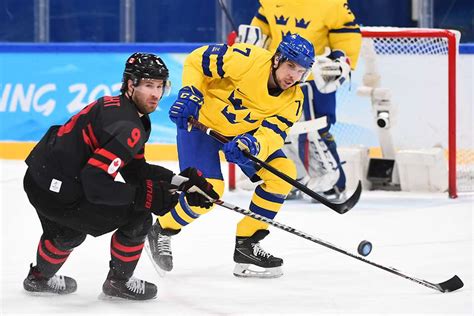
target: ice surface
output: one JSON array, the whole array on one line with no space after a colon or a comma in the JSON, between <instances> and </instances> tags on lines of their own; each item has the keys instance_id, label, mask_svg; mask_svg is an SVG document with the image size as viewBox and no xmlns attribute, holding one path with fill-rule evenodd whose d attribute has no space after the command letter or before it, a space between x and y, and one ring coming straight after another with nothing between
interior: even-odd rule
<instances>
[{"instance_id":1,"label":"ice surface","mask_svg":"<svg viewBox=\"0 0 474 316\"><path fill-rule=\"evenodd\" d=\"M163 278L158 277L147 256L143 254L134 275L158 284L158 299L146 302L98 299L108 269L110 234L96 238L90 237L72 253L60 272L76 278L79 290L73 295L41 297L27 294L21 287L30 263L35 261L36 249L41 232L39 221L22 188L22 180L25 169L24 162L0 160L1 206L0 314L10 315L15 314L92 314L219 315L306 314L310 315L385 314L406 314L473 315L473 309L473 194L465 194L454 200L448 199L446 194L363 192L359 204L345 215L340 215L321 205L303 201L289 201L285 203L276 220L356 254L359 242L364 239L371 241L374 247L367 259L386 266L394 267L409 275L437 283L447 280L456 274L464 281L465 287L455 292L443 294L278 229L271 228L271 234L262 243L263 248L285 259L283 278L267 280L237 279L232 274L235 225L242 216L219 206L197 220L172 239L175 269ZM250 199L250 192L241 191L224 194L227 202L246 208ZM167 163L168 168L176 169L175 163Z\"/></svg>"}]
</instances>

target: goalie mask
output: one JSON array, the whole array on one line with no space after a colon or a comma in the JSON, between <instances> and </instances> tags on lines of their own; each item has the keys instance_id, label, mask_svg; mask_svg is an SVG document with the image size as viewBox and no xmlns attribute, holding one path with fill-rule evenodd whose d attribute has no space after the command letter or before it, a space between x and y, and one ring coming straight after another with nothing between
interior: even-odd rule
<instances>
[{"instance_id":1,"label":"goalie mask","mask_svg":"<svg viewBox=\"0 0 474 316\"><path fill-rule=\"evenodd\" d=\"M303 82L307 79L311 71L311 68L315 61L315 54L313 45L309 41L302 37L297 34L288 34L284 36L277 49L277 54L281 55L279 63L281 63L289 60L294 62L307 69L305 73L302 77L300 81Z\"/></svg>"},{"instance_id":2,"label":"goalie mask","mask_svg":"<svg viewBox=\"0 0 474 316\"><path fill-rule=\"evenodd\" d=\"M163 80L163 92L162 96L169 96L171 88L171 83L169 80L169 71L162 59L156 55L147 53L134 53L127 59L124 70L121 90L123 94L126 90L127 82L130 78L133 82L134 86L138 85L141 79L154 79Z\"/></svg>"}]
</instances>

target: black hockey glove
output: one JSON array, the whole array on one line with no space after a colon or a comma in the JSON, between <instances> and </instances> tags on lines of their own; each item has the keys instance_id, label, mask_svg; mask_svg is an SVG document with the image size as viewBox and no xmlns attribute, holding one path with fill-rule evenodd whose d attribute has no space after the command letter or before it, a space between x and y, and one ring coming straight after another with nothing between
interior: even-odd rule
<instances>
[{"instance_id":1,"label":"black hockey glove","mask_svg":"<svg viewBox=\"0 0 474 316\"><path fill-rule=\"evenodd\" d=\"M140 211L148 211L153 213L156 215L161 216L165 214L173 208L174 208L178 201L179 196L176 192L178 187L169 183L161 181L154 181L147 178L142 185L137 188L135 200L135 210Z\"/></svg>"},{"instance_id":2,"label":"black hockey glove","mask_svg":"<svg viewBox=\"0 0 474 316\"><path fill-rule=\"evenodd\" d=\"M204 196L198 192L193 191L193 186L195 186L201 190L206 194L213 199L219 199L219 195L214 191L212 184L208 182L204 176L202 176L202 172L195 168L190 167L182 171L179 175L190 179L180 184L179 190L185 192L185 194L187 201L190 206L197 206L205 208L210 208L213 203Z\"/></svg>"}]
</instances>

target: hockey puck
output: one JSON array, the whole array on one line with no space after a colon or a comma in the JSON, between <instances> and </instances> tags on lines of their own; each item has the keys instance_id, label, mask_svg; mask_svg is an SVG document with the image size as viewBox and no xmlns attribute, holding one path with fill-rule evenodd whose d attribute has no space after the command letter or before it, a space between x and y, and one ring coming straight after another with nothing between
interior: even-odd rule
<instances>
[{"instance_id":1,"label":"hockey puck","mask_svg":"<svg viewBox=\"0 0 474 316\"><path fill-rule=\"evenodd\" d=\"M366 240L362 240L364 241L361 241L357 249L359 254L363 256L365 256L369 255L372 249L372 243Z\"/></svg>"}]
</instances>

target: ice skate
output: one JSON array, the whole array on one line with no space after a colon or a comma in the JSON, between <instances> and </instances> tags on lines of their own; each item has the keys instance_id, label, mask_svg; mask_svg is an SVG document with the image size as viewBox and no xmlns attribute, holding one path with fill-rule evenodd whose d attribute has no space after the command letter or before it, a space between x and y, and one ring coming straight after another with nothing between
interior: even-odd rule
<instances>
[{"instance_id":1,"label":"ice skate","mask_svg":"<svg viewBox=\"0 0 474 316\"><path fill-rule=\"evenodd\" d=\"M66 294L74 293L77 289L77 285L76 281L72 278L65 276L59 275L55 275L50 278L46 278L42 276L40 271L35 267L31 263L29 272L23 283L24 289L29 292L41 293Z\"/></svg>"},{"instance_id":2,"label":"ice skate","mask_svg":"<svg viewBox=\"0 0 474 316\"><path fill-rule=\"evenodd\" d=\"M132 276L132 277L127 280L122 278L115 277L113 272L110 271L102 287L103 293L107 296L111 297L115 297L132 300L147 300L155 298L157 294L157 287L155 284L141 280Z\"/></svg>"},{"instance_id":3,"label":"ice skate","mask_svg":"<svg viewBox=\"0 0 474 316\"><path fill-rule=\"evenodd\" d=\"M164 276L165 273L172 270L173 266L171 246L171 236L175 235L181 230L163 229L157 220L150 230L148 234L146 239L145 246L146 251L150 258L156 270L160 276Z\"/></svg>"},{"instance_id":4,"label":"ice skate","mask_svg":"<svg viewBox=\"0 0 474 316\"><path fill-rule=\"evenodd\" d=\"M324 192L318 192L318 194L322 196L328 200L329 201L335 203L341 203L347 200L346 191L344 190L340 190L338 187L334 186L334 188ZM319 203L319 201L312 199L313 204L314 203Z\"/></svg>"},{"instance_id":5,"label":"ice skate","mask_svg":"<svg viewBox=\"0 0 474 316\"><path fill-rule=\"evenodd\" d=\"M298 200L303 198L302 192L298 189L294 187L288 194L286 198L286 200Z\"/></svg>"},{"instance_id":6,"label":"ice skate","mask_svg":"<svg viewBox=\"0 0 474 316\"><path fill-rule=\"evenodd\" d=\"M298 200L303 199L303 192L299 189L295 187L293 187L286 197L286 200ZM295 180L302 184L306 186L308 183L310 179L307 175L303 177Z\"/></svg>"},{"instance_id":7,"label":"ice skate","mask_svg":"<svg viewBox=\"0 0 474 316\"><path fill-rule=\"evenodd\" d=\"M233 274L238 277L257 278L276 278L282 276L283 274L281 267L284 264L282 259L271 255L261 248L259 241L266 237L270 232L267 230L258 230L254 235L247 237L236 237L236 245L234 253L234 261L236 264Z\"/></svg>"}]
</instances>

